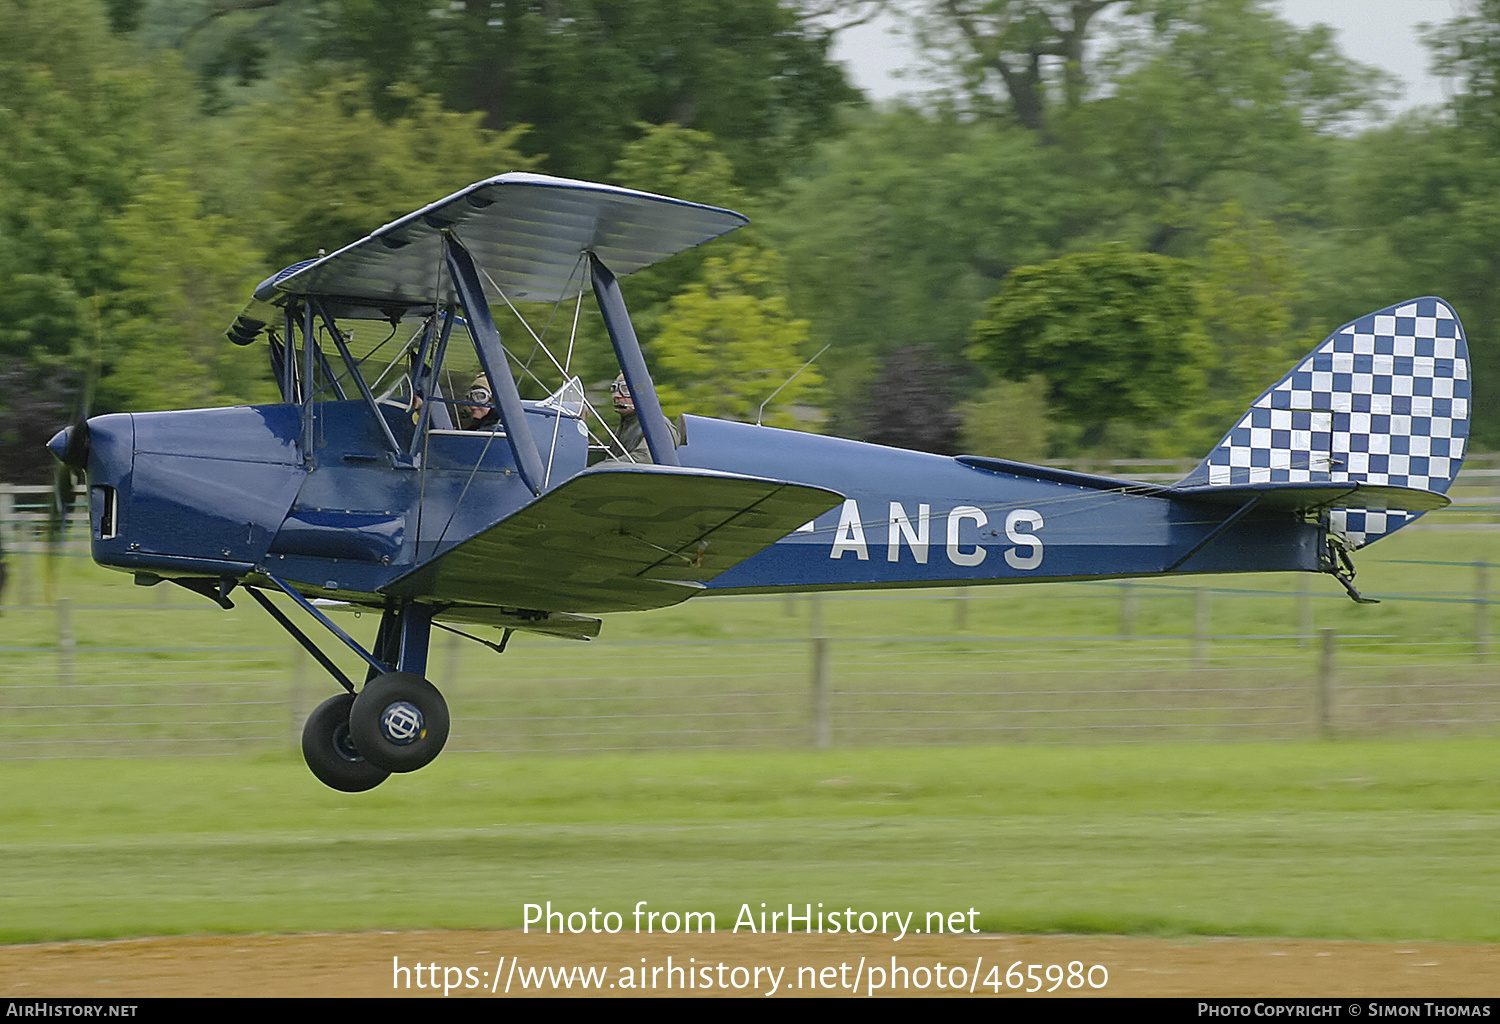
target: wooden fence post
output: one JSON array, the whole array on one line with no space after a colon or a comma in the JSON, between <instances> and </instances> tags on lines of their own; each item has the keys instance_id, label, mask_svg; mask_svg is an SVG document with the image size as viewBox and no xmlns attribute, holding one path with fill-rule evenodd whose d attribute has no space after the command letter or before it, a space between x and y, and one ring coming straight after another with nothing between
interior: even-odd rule
<instances>
[{"instance_id":1,"label":"wooden fence post","mask_svg":"<svg viewBox=\"0 0 1500 1024\"><path fill-rule=\"evenodd\" d=\"M1198 586L1195 591L1193 654L1193 664L1196 669L1207 669L1209 662L1209 634L1211 623L1210 603L1211 593L1208 588Z\"/></svg>"},{"instance_id":2,"label":"wooden fence post","mask_svg":"<svg viewBox=\"0 0 1500 1024\"><path fill-rule=\"evenodd\" d=\"M1305 646L1311 643L1314 633L1314 622L1312 598L1312 580L1310 574L1303 573L1301 577L1298 599L1298 647Z\"/></svg>"},{"instance_id":3,"label":"wooden fence post","mask_svg":"<svg viewBox=\"0 0 1500 1024\"><path fill-rule=\"evenodd\" d=\"M1474 610L1475 652L1478 661L1487 661L1488 635L1488 608L1489 600L1487 563L1477 560L1474 564L1475 573Z\"/></svg>"},{"instance_id":4,"label":"wooden fence post","mask_svg":"<svg viewBox=\"0 0 1500 1024\"><path fill-rule=\"evenodd\" d=\"M1332 722L1334 689L1336 678L1336 652L1337 630L1325 628L1319 631L1321 638L1320 651L1315 698L1315 710L1319 735L1325 738L1331 738L1334 734Z\"/></svg>"},{"instance_id":5,"label":"wooden fence post","mask_svg":"<svg viewBox=\"0 0 1500 1024\"><path fill-rule=\"evenodd\" d=\"M59 659L58 663L59 683L70 684L74 681L74 661L76 642L71 623L71 598L59 597L56 602Z\"/></svg>"},{"instance_id":6,"label":"wooden fence post","mask_svg":"<svg viewBox=\"0 0 1500 1024\"><path fill-rule=\"evenodd\" d=\"M831 712L831 696L829 678L829 642L824 630L820 595L814 594L809 597L810 607L812 730L812 746L817 749L826 749L832 746Z\"/></svg>"},{"instance_id":7,"label":"wooden fence post","mask_svg":"<svg viewBox=\"0 0 1500 1024\"><path fill-rule=\"evenodd\" d=\"M14 512L14 501L12 485L0 482L0 549L14 551L16 547L16 532L13 524Z\"/></svg>"}]
</instances>

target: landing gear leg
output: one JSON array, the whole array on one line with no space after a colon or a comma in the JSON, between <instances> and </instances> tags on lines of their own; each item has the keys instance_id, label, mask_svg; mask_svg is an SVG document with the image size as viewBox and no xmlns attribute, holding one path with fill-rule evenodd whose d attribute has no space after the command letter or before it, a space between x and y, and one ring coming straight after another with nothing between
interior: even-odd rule
<instances>
[{"instance_id":1,"label":"landing gear leg","mask_svg":"<svg viewBox=\"0 0 1500 1024\"><path fill-rule=\"evenodd\" d=\"M326 701L308 718L303 737L304 757L313 773L328 786L347 792L359 792L375 787L393 772L412 772L430 763L442 750L449 735L449 710L440 692L422 676L426 667L433 612L432 607L413 601L385 608L372 655L283 580L269 577L283 592L370 664L364 688L356 695L353 681L258 590L249 591L348 691Z\"/></svg>"}]
</instances>

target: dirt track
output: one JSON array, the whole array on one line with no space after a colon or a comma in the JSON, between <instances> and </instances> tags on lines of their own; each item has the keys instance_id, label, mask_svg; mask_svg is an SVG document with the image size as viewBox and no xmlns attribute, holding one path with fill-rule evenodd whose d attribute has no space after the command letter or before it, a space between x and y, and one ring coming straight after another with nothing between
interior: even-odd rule
<instances>
[{"instance_id":1,"label":"dirt track","mask_svg":"<svg viewBox=\"0 0 1500 1024\"><path fill-rule=\"evenodd\" d=\"M512 996L523 994L511 957L520 969L580 965L606 967L604 995L766 995L769 974L761 973L758 993L750 980L754 967L784 967L779 995L847 995L861 957L866 958L858 995L865 996L874 968L907 968L905 995L939 995L934 968L942 962L944 985L952 985L954 967L972 977L975 962L981 963L975 994L991 995L983 981L1002 978L1011 964L1104 966L1109 980L1103 989L1060 987L1054 996L1095 994L1119 997L1493 997L1500 994L1500 947L1407 943L1379 944L1328 941L1219 939L1163 940L1126 937L1064 936L907 937L898 943L887 937L781 935L639 936L551 936L501 931L187 937L0 947L0 997L320 996L324 997L441 996L445 973L457 985L449 995L498 997L488 990L499 967L508 976ZM647 988L617 988L627 971L638 986L644 958ZM809 991L814 976L836 987ZM678 971L668 991L668 956ZM424 968L402 977L396 966ZM410 988L392 988L405 977ZM581 995L577 987L557 994Z\"/></svg>"}]
</instances>

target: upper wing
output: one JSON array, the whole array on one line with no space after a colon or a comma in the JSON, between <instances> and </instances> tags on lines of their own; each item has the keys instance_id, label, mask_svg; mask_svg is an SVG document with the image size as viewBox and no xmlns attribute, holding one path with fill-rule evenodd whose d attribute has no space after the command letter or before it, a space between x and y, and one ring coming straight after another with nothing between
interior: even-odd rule
<instances>
[{"instance_id":1,"label":"upper wing","mask_svg":"<svg viewBox=\"0 0 1500 1024\"><path fill-rule=\"evenodd\" d=\"M589 284L580 264L581 254L592 251L619 278L742 226L748 219L732 211L624 188L524 172L512 172L481 181L382 227L365 238L327 256L283 270L257 287L254 299L267 303L282 294L317 295L333 300L338 316L390 318L412 308L426 308L453 301L452 284L433 270L442 265L443 233L454 232L496 286L512 300L552 302L573 296Z\"/></svg>"},{"instance_id":2,"label":"upper wing","mask_svg":"<svg viewBox=\"0 0 1500 1024\"><path fill-rule=\"evenodd\" d=\"M382 591L395 595L461 603L552 611L597 612L641 610L675 604L693 595L706 583L842 501L844 496L818 487L706 470L624 464L592 468L554 489L512 515L393 581Z\"/></svg>"}]
</instances>

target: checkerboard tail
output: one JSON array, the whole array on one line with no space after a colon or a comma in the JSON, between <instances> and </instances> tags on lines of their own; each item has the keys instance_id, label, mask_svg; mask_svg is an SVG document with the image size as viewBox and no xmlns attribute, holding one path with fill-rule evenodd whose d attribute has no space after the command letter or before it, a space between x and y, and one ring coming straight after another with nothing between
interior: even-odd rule
<instances>
[{"instance_id":1,"label":"checkerboard tail","mask_svg":"<svg viewBox=\"0 0 1500 1024\"><path fill-rule=\"evenodd\" d=\"M1455 311L1442 299L1425 297L1390 306L1341 326L1258 399L1182 484L1230 486L1284 482L1366 482L1446 493L1462 464L1467 447L1471 393L1470 366L1464 332ZM1421 512L1336 507L1330 514L1330 525L1354 548L1364 546L1415 520Z\"/></svg>"}]
</instances>

